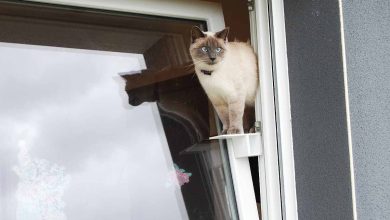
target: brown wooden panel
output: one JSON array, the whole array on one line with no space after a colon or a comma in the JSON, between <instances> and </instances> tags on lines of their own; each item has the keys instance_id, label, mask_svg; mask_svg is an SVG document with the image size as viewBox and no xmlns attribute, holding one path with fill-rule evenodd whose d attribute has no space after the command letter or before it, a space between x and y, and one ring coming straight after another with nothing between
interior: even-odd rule
<instances>
[{"instance_id":1,"label":"brown wooden panel","mask_svg":"<svg viewBox=\"0 0 390 220\"><path fill-rule=\"evenodd\" d=\"M242 41L246 41L250 40L249 14L246 0L221 0L221 3L224 15L225 25L230 27L229 40L231 41L235 39Z\"/></svg>"}]
</instances>

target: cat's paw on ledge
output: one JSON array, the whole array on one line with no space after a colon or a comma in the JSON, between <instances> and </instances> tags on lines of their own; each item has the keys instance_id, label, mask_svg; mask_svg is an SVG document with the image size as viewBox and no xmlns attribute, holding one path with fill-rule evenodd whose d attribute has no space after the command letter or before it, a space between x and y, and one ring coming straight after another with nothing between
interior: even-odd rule
<instances>
[{"instance_id":1,"label":"cat's paw on ledge","mask_svg":"<svg viewBox=\"0 0 390 220\"><path fill-rule=\"evenodd\" d=\"M221 134L223 135L228 134L227 131L228 133L228 129L226 128L222 130Z\"/></svg>"},{"instance_id":2,"label":"cat's paw on ledge","mask_svg":"<svg viewBox=\"0 0 390 220\"><path fill-rule=\"evenodd\" d=\"M237 127L233 127L235 126L231 127L227 130L227 134L242 134L244 133L243 128Z\"/></svg>"}]
</instances>

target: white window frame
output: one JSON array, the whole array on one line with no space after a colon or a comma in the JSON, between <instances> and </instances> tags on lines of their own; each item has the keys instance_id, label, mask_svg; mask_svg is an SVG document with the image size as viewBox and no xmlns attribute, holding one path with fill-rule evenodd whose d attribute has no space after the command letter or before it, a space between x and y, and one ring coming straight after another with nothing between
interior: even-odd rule
<instances>
[{"instance_id":1,"label":"white window frame","mask_svg":"<svg viewBox=\"0 0 390 220\"><path fill-rule=\"evenodd\" d=\"M280 143L279 146L280 151L279 156L282 162L281 167L282 173L281 177L282 189L282 195L284 211L283 214L285 220L298 220L298 212L296 190L294 156L293 143L291 113L289 80L287 50L285 26L284 5L283 0L271 0L270 5L271 15L271 32L273 49L274 80L276 94L275 95L277 101L276 106L278 116L277 121L279 127L278 138Z\"/></svg>"},{"instance_id":2,"label":"white window frame","mask_svg":"<svg viewBox=\"0 0 390 220\"><path fill-rule=\"evenodd\" d=\"M292 140L291 117L287 60L283 0L248 0L254 3L253 7L255 12L251 14L252 39L258 39L254 45L259 55L260 73L260 89L256 104L256 119L261 122L262 142L263 149L259 150L263 152L259 157L260 190L261 192L262 220L298 220L295 186L295 173ZM222 9L218 3L199 1L167 0L162 1L154 0L143 1L139 0L28 0L32 1L108 10L171 17L206 21L209 31L217 31L225 28ZM254 205L254 195L248 161L234 156L232 141L228 141L228 150L240 220L247 220L258 219L256 207ZM278 131L275 129L278 122Z\"/></svg>"},{"instance_id":3,"label":"white window frame","mask_svg":"<svg viewBox=\"0 0 390 220\"><path fill-rule=\"evenodd\" d=\"M267 201L262 210L267 210L266 219L275 220L273 219L297 220L298 218L295 176L294 154L293 147L291 117L290 96L287 53L284 11L284 7L283 0L252 0L254 3L254 11L251 15L251 23L256 23L251 25L252 38L258 38L256 47L259 55L260 73L260 95L258 95L257 104L262 106L256 108L256 119L262 121L264 148L264 159L259 158L259 170L265 170L265 175L260 175L260 182L261 190L265 188ZM278 208L282 204L282 214ZM274 163L279 160L280 164ZM276 191L278 187L280 191Z\"/></svg>"}]
</instances>

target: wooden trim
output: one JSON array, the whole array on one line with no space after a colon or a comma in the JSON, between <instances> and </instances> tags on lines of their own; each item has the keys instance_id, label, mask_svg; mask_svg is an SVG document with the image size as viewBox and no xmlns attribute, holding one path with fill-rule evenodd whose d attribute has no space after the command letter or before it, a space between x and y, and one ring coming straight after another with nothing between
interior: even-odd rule
<instances>
[{"instance_id":1,"label":"wooden trim","mask_svg":"<svg viewBox=\"0 0 390 220\"><path fill-rule=\"evenodd\" d=\"M146 47L166 34L178 36L184 39L190 39L190 28L195 25L201 26L205 26L206 22L204 21L171 18L159 16L143 15L125 12L116 12L104 10L60 5L52 5L43 3L29 2L20 2L2 1L0 4L0 29L4 32L0 34L0 41L3 42L27 44L53 46L85 49L135 53L145 53ZM190 43L189 40L184 42L186 48L188 48ZM143 44L144 48L140 48Z\"/></svg>"},{"instance_id":2,"label":"wooden trim","mask_svg":"<svg viewBox=\"0 0 390 220\"><path fill-rule=\"evenodd\" d=\"M134 74L122 75L123 78L127 80L126 86L126 90L128 91L133 89L142 87L169 80L185 76L192 74L195 74L193 65L189 63L186 67L186 65L177 67L169 67L162 69L158 71L148 70L142 71L142 73Z\"/></svg>"}]
</instances>

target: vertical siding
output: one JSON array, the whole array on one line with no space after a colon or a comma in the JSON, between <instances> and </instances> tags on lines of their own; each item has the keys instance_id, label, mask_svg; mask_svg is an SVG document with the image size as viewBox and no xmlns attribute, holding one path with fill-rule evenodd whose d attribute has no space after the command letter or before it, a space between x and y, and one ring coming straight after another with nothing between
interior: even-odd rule
<instances>
[{"instance_id":1,"label":"vertical siding","mask_svg":"<svg viewBox=\"0 0 390 220\"><path fill-rule=\"evenodd\" d=\"M299 220L348 220L353 219L348 140L342 60L341 46L339 6L337 0L320 1L316 0L285 0L286 31L289 69L293 135Z\"/></svg>"}]
</instances>

